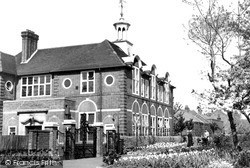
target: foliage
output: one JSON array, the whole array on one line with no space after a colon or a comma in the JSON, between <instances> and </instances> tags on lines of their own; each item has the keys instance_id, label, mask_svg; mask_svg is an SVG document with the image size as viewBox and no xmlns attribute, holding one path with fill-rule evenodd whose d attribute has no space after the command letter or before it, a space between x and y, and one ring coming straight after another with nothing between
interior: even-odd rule
<instances>
[{"instance_id":1,"label":"foliage","mask_svg":"<svg viewBox=\"0 0 250 168\"><path fill-rule=\"evenodd\" d=\"M222 149L232 149L233 145L231 141L231 137L229 136L227 136L223 134L218 134L220 135L215 135L213 138L213 143L216 148L221 150Z\"/></svg>"},{"instance_id":2,"label":"foliage","mask_svg":"<svg viewBox=\"0 0 250 168\"><path fill-rule=\"evenodd\" d=\"M109 153L103 156L103 162L109 165L115 164L113 163L118 160L121 156L117 154L115 150L110 150Z\"/></svg>"},{"instance_id":3,"label":"foliage","mask_svg":"<svg viewBox=\"0 0 250 168\"><path fill-rule=\"evenodd\" d=\"M249 26L249 15L244 13L249 10L250 3L245 3L244 5L240 5L239 13L235 16L234 10L230 11L223 6L218 4L218 0L209 0L207 5L203 6L203 1L193 0L193 7L198 10L198 14L192 16L189 23L188 34L189 39L194 43L197 44L202 54L206 56L210 64L209 68L210 72L207 75L212 87L201 94L194 90L192 91L199 99L203 104L203 108L208 110L221 109L225 111L228 115L231 130L233 137L234 145L237 146L238 141L236 128L233 117L233 112L238 111L245 116L250 124L250 114L247 109L250 107L250 78L249 53L245 46L249 46L250 33ZM238 40L239 55L226 55L226 51L229 45L232 40ZM244 53L240 52L244 49Z\"/></svg>"},{"instance_id":4,"label":"foliage","mask_svg":"<svg viewBox=\"0 0 250 168\"><path fill-rule=\"evenodd\" d=\"M243 151L239 153L238 158L236 162L235 167L250 167L250 151Z\"/></svg>"},{"instance_id":5,"label":"foliage","mask_svg":"<svg viewBox=\"0 0 250 168\"><path fill-rule=\"evenodd\" d=\"M191 119L185 122L186 127L188 130L192 130L194 126L193 119Z\"/></svg>"},{"instance_id":6,"label":"foliage","mask_svg":"<svg viewBox=\"0 0 250 168\"><path fill-rule=\"evenodd\" d=\"M208 167L208 165L212 162L210 161L215 161L220 159L215 150L211 149L211 150L194 151L186 152L171 152L168 154L150 154L142 156L134 156L124 157L122 158L111 167L124 167L131 168L136 167L141 168L145 167L160 168L165 168L172 167L176 168L181 167L185 168L196 167Z\"/></svg>"},{"instance_id":7,"label":"foliage","mask_svg":"<svg viewBox=\"0 0 250 168\"><path fill-rule=\"evenodd\" d=\"M211 123L210 124L210 129L211 129L213 133L213 135L215 131L219 129L220 129L218 125L214 122L213 122Z\"/></svg>"},{"instance_id":8,"label":"foliage","mask_svg":"<svg viewBox=\"0 0 250 168\"><path fill-rule=\"evenodd\" d=\"M177 102L176 102L173 107L174 113L175 114L180 111L183 107L183 105L181 103Z\"/></svg>"},{"instance_id":9,"label":"foliage","mask_svg":"<svg viewBox=\"0 0 250 168\"><path fill-rule=\"evenodd\" d=\"M179 113L176 117L176 120L174 126L174 132L178 134L179 133L183 134L182 133L182 131L186 128L185 119L183 116L183 113Z\"/></svg>"},{"instance_id":10,"label":"foliage","mask_svg":"<svg viewBox=\"0 0 250 168\"><path fill-rule=\"evenodd\" d=\"M127 154L126 153L131 151L135 151L144 146L161 142L181 142L181 137L179 136L165 136L161 137L149 136L142 136L138 137L138 147L136 147L136 137L130 136L123 136L122 139L124 139L124 149L123 153Z\"/></svg>"}]
</instances>

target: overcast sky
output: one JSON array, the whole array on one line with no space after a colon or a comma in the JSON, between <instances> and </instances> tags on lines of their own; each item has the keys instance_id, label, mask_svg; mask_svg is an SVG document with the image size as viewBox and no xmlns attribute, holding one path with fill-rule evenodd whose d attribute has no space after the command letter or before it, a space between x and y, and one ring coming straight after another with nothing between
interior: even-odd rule
<instances>
[{"instance_id":1,"label":"overcast sky","mask_svg":"<svg viewBox=\"0 0 250 168\"><path fill-rule=\"evenodd\" d=\"M101 42L106 39L112 41L116 40L116 33L112 23L117 22L120 16L119 0L75 0L71 1L67 0L10 0L6 1L0 1L0 51L15 55L21 51L21 31L28 29L36 32L39 36L38 49L75 45ZM202 89L206 85L207 81L202 81L200 72L206 65L205 59L197 52L197 48L191 45L187 45L188 41L184 40L186 34L182 25L187 23L192 14L192 8L185 4L180 0L126 0L124 16L127 21L131 24L128 34L128 40L133 43L137 55L146 63L150 65L155 63L159 77L164 76L165 72L169 72L172 85L177 86L174 94L175 102L179 102L185 105L189 105L191 109L195 109L197 105L196 99L191 96L191 89Z\"/></svg>"}]
</instances>

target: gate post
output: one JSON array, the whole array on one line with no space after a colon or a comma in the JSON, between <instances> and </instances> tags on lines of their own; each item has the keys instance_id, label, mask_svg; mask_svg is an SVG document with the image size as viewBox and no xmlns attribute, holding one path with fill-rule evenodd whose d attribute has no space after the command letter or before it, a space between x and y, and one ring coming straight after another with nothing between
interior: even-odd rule
<instances>
[{"instance_id":1,"label":"gate post","mask_svg":"<svg viewBox=\"0 0 250 168\"><path fill-rule=\"evenodd\" d=\"M103 135L103 124L102 122L98 122L92 125L92 126L96 127L96 138L97 136L96 141L96 157L102 157L103 155L103 140L104 142Z\"/></svg>"},{"instance_id":2,"label":"gate post","mask_svg":"<svg viewBox=\"0 0 250 168\"><path fill-rule=\"evenodd\" d=\"M63 124L65 127L65 132L66 136L65 143L65 149L66 159L74 159L75 147L75 129L76 121L72 119L68 119L70 120L64 120Z\"/></svg>"}]
</instances>

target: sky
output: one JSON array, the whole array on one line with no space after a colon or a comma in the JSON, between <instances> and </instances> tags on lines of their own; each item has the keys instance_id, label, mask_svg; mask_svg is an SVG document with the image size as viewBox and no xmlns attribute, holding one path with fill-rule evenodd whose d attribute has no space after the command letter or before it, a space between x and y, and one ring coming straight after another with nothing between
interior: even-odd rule
<instances>
[{"instance_id":1,"label":"sky","mask_svg":"<svg viewBox=\"0 0 250 168\"><path fill-rule=\"evenodd\" d=\"M134 51L146 64L150 65L155 64L157 68L158 77L163 77L167 71L170 73L171 84L175 86L174 95L174 102L180 102L183 106L187 105L192 109L196 109L198 104L196 98L191 95L192 89L201 90L208 85L207 81L202 79L201 71L207 66L206 59L197 50L197 48L187 40L187 33L182 25L187 25L188 21L191 17L193 12L192 8L180 0L126 0L124 8L124 17L131 25L128 34L128 40L134 44ZM21 31L28 29L33 31L39 35L38 49L77 45L102 42L104 40L115 41L117 35L113 25L119 19L120 15L119 0L75 0L71 1L67 0L10 0L6 1L0 1L0 51L10 54L15 55L21 51Z\"/></svg>"}]
</instances>

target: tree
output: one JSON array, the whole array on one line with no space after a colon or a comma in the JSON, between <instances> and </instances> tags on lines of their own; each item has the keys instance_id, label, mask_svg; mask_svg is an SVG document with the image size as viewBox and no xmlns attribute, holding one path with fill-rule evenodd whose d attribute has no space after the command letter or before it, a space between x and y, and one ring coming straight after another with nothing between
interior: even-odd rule
<instances>
[{"instance_id":1,"label":"tree","mask_svg":"<svg viewBox=\"0 0 250 168\"><path fill-rule=\"evenodd\" d=\"M183 116L183 113L180 112L175 118L174 131L175 133L179 134L180 133L182 137L182 131L186 128L185 119Z\"/></svg>"},{"instance_id":2,"label":"tree","mask_svg":"<svg viewBox=\"0 0 250 168\"><path fill-rule=\"evenodd\" d=\"M211 128L213 135L215 132L215 131L219 129L219 126L214 122L213 121L210 125L210 130Z\"/></svg>"},{"instance_id":3,"label":"tree","mask_svg":"<svg viewBox=\"0 0 250 168\"><path fill-rule=\"evenodd\" d=\"M233 19L233 13L228 11L222 6L220 6L216 0L209 0L206 6L208 8L202 8L202 1L194 0L192 4L199 13L192 17L189 22L188 35L189 39L194 43L200 48L200 52L207 58L210 63L210 67L209 65L210 72L207 73L208 81L212 84L212 89L207 90L203 93L198 93L194 90L191 92L200 97L200 100L205 101L205 106L207 106L211 109L215 108L219 108L223 110L227 113L233 138L234 145L237 146L238 140L236 128L233 117L233 107L232 98L233 92L231 92L232 84L231 86L232 79L231 73L233 69L234 65L226 55L226 50L234 37L234 33L231 28L232 23ZM218 63L219 61L224 64L222 66Z\"/></svg>"},{"instance_id":4,"label":"tree","mask_svg":"<svg viewBox=\"0 0 250 168\"><path fill-rule=\"evenodd\" d=\"M183 105L181 103L177 102L176 102L173 107L174 113L175 114L180 111L183 107Z\"/></svg>"}]
</instances>

